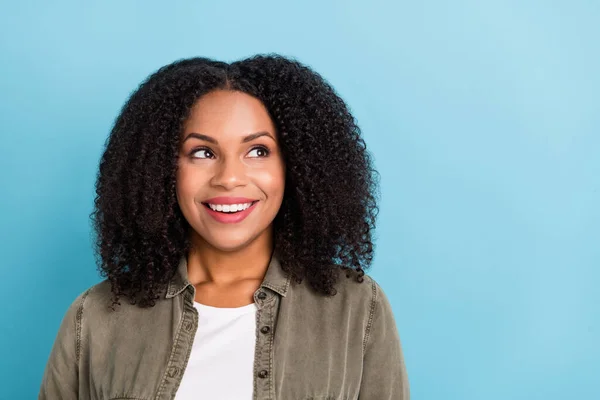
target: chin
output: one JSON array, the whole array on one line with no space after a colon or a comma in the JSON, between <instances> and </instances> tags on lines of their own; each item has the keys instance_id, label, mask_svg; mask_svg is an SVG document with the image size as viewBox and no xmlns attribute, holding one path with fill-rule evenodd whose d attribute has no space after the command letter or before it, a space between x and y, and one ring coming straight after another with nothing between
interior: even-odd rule
<instances>
[{"instance_id":1,"label":"chin","mask_svg":"<svg viewBox=\"0 0 600 400\"><path fill-rule=\"evenodd\" d=\"M243 249L251 243L247 241L239 242L226 242L220 241L216 243L211 243L212 246L222 252L235 252Z\"/></svg>"},{"instance_id":2,"label":"chin","mask_svg":"<svg viewBox=\"0 0 600 400\"><path fill-rule=\"evenodd\" d=\"M230 235L221 234L216 237L209 235L204 236L202 240L208 243L212 247L220 251L225 252L232 252L240 250L250 245L256 238L255 236L243 235Z\"/></svg>"}]
</instances>

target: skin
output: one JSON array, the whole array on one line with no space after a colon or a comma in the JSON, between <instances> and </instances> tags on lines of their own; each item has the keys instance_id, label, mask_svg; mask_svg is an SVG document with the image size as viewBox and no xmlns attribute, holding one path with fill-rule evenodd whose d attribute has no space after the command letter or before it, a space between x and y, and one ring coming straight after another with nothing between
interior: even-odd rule
<instances>
[{"instance_id":1,"label":"skin","mask_svg":"<svg viewBox=\"0 0 600 400\"><path fill-rule=\"evenodd\" d=\"M188 279L196 288L196 302L215 307L239 307L253 302L253 295L263 280L269 263L273 246L273 221L281 206L285 184L285 167L274 124L261 101L245 93L236 91L217 90L202 96L193 107L183 129L179 153L176 189L178 203L184 216L190 225L192 249L188 256ZM216 196L244 197L259 201L249 216L239 223L228 224L220 223L211 217L202 203ZM262 135L252 135L260 132L266 133Z\"/></svg>"}]
</instances>

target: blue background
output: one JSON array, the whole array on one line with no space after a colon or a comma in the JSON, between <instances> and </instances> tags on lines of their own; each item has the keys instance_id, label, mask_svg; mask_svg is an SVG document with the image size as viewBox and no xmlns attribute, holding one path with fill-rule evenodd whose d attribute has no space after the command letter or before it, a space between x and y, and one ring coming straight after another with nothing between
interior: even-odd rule
<instances>
[{"instance_id":1,"label":"blue background","mask_svg":"<svg viewBox=\"0 0 600 400\"><path fill-rule=\"evenodd\" d=\"M434 400L531 399L600 399L600 291L600 189L600 4L595 1L327 1L112 1L3 1L0 16L0 95L1 261L0 399L34 399L62 316L77 295L100 279L92 256L90 223L95 175L104 142L121 105L142 79L159 67L178 58L200 55L230 61L260 52L275 52L299 58L325 76L347 101L358 120L381 174L382 199L377 236L377 256L371 272L390 297L401 335L414 399Z\"/></svg>"}]
</instances>

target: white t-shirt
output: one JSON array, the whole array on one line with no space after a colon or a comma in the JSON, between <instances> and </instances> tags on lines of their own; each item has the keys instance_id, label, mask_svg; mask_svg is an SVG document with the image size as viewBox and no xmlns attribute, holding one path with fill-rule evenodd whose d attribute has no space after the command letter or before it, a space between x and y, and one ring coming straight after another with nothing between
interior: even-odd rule
<instances>
[{"instance_id":1,"label":"white t-shirt","mask_svg":"<svg viewBox=\"0 0 600 400\"><path fill-rule=\"evenodd\" d=\"M189 400L208 399L233 400L252 399L253 391L254 360L256 340L256 304L252 303L245 306L234 308L221 308L213 307L194 302L194 305L198 312L198 329L195 336L189 360L174 400Z\"/></svg>"}]
</instances>

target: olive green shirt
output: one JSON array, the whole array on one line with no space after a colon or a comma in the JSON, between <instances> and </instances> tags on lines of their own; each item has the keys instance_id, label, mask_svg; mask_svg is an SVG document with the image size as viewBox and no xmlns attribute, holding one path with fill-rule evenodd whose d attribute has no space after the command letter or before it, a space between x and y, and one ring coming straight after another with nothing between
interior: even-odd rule
<instances>
[{"instance_id":1,"label":"olive green shirt","mask_svg":"<svg viewBox=\"0 0 600 400\"><path fill-rule=\"evenodd\" d=\"M389 301L379 285L366 274L362 283L347 277L341 268L336 296L328 297L317 293L304 283L294 283L282 269L275 252L260 287L253 295L257 306L253 400L277 399L281 400L314 399L409 400L409 386L397 328ZM198 324L198 314L194 307L195 287L188 281L186 257L182 257L177 272L153 308L141 308L124 300L116 312L107 308L111 301L110 283L105 279L79 295L68 309L61 324L44 372L39 395L41 400L117 400L161 400L174 399L189 358Z\"/></svg>"}]
</instances>

